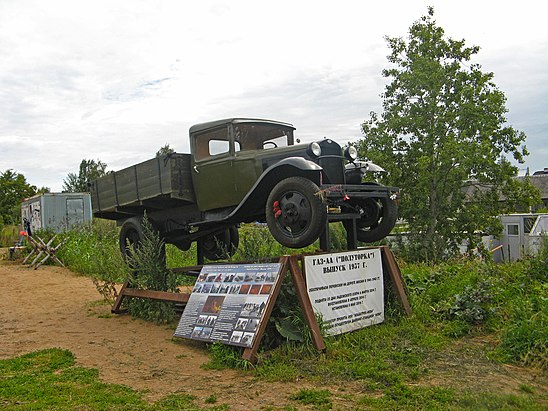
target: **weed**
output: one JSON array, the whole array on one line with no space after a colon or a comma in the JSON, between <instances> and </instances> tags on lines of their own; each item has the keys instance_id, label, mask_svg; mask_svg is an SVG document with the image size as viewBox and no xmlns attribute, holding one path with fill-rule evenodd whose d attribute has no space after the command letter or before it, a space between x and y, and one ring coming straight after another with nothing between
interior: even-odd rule
<instances>
[{"instance_id":1,"label":"weed","mask_svg":"<svg viewBox=\"0 0 548 411\"><path fill-rule=\"evenodd\" d=\"M242 369L246 370L252 368L253 366L250 362L242 358L243 349L239 347L235 347L216 342L209 345L210 360L207 364L203 365L203 368L208 369L220 369L229 368Z\"/></svg>"},{"instance_id":2,"label":"weed","mask_svg":"<svg viewBox=\"0 0 548 411\"><path fill-rule=\"evenodd\" d=\"M2 226L0 223L0 247L10 247L14 245L14 243L18 241L19 237L19 230L17 226L13 225L8 225Z\"/></svg>"},{"instance_id":3,"label":"weed","mask_svg":"<svg viewBox=\"0 0 548 411\"><path fill-rule=\"evenodd\" d=\"M534 389L530 386L526 384L520 384L519 386L519 390L523 392L528 394L532 394L534 393Z\"/></svg>"},{"instance_id":4,"label":"weed","mask_svg":"<svg viewBox=\"0 0 548 411\"><path fill-rule=\"evenodd\" d=\"M463 292L455 296L453 304L450 308L448 313L450 318L460 320L472 324L479 324L485 322L490 314L490 310L486 307L491 301L492 297L490 293L490 286L489 282L484 280L479 282L473 286L467 286Z\"/></svg>"},{"instance_id":5,"label":"weed","mask_svg":"<svg viewBox=\"0 0 548 411\"><path fill-rule=\"evenodd\" d=\"M177 292L177 277L168 270L165 264L164 244L159 235L145 216L142 226L143 230L143 238L137 249L129 248L130 254L128 258L128 266L132 267L134 271L128 278L129 283L132 287L147 290L166 291ZM147 299L132 298L128 300L127 306L129 313L133 316L157 323L167 323L173 321L175 311L172 303Z\"/></svg>"},{"instance_id":6,"label":"weed","mask_svg":"<svg viewBox=\"0 0 548 411\"><path fill-rule=\"evenodd\" d=\"M291 396L290 399L297 401L305 405L313 405L314 409L321 410L330 410L333 406L331 398L331 392L327 390L305 389L301 389L296 393Z\"/></svg>"},{"instance_id":7,"label":"weed","mask_svg":"<svg viewBox=\"0 0 548 411\"><path fill-rule=\"evenodd\" d=\"M205 399L205 403L210 404L215 404L217 402L217 398L215 394L212 394Z\"/></svg>"},{"instance_id":8,"label":"weed","mask_svg":"<svg viewBox=\"0 0 548 411\"><path fill-rule=\"evenodd\" d=\"M538 295L526 300L520 301L516 301L512 311L511 317L502 332L501 341L495 352L503 361L517 362L526 365L530 365L537 366L544 369L548 369L548 298L542 296L547 295L548 287L545 283L544 286L539 286Z\"/></svg>"}]
</instances>

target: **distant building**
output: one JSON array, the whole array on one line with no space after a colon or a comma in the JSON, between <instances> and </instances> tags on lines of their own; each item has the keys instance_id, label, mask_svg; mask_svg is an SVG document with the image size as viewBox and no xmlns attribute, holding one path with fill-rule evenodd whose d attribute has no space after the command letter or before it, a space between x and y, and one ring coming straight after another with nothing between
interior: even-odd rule
<instances>
[{"instance_id":1,"label":"distant building","mask_svg":"<svg viewBox=\"0 0 548 411\"><path fill-rule=\"evenodd\" d=\"M531 184L539 190L541 199L543 204L534 208L533 212L541 208L548 208L548 168L544 168L544 170L535 172L530 176L524 176L516 177L517 180L524 181L527 177Z\"/></svg>"},{"instance_id":2,"label":"distant building","mask_svg":"<svg viewBox=\"0 0 548 411\"><path fill-rule=\"evenodd\" d=\"M542 204L535 205L531 210L517 210L523 212L536 212L542 208L548 208L548 168L544 168L544 170L535 172L533 175L525 176L518 176L513 178L516 180L522 182L526 181L527 178L532 186L536 187L539 191L542 202ZM473 194L479 190L483 192L488 190L489 186L480 184L475 181L469 181L469 184L463 188L464 191L467 197L467 201L472 201ZM501 194L500 197L500 201L503 202L507 199Z\"/></svg>"}]
</instances>

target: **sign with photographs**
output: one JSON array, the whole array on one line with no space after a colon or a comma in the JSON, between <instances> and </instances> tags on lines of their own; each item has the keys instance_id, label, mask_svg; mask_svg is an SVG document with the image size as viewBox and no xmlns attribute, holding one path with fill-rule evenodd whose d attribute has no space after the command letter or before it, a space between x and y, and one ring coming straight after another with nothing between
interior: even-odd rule
<instances>
[{"instance_id":1,"label":"sign with photographs","mask_svg":"<svg viewBox=\"0 0 548 411\"><path fill-rule=\"evenodd\" d=\"M217 265L209 265L202 268L176 330L174 336L211 342L218 341L228 344L246 347L251 347L272 291L281 271L281 264L275 264Z\"/></svg>"},{"instance_id":2,"label":"sign with photographs","mask_svg":"<svg viewBox=\"0 0 548 411\"><path fill-rule=\"evenodd\" d=\"M335 335L351 331L384 321L384 296L381 251L377 249L364 249L340 253L316 255L304 257L304 262L308 294L315 312L320 314L327 329L328 334Z\"/></svg>"}]
</instances>

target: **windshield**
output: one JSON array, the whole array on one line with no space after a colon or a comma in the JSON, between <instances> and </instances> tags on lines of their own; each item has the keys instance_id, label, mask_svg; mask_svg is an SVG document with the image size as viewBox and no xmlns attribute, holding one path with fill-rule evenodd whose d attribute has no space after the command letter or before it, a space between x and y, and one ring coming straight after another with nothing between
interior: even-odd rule
<instances>
[{"instance_id":1,"label":"windshield","mask_svg":"<svg viewBox=\"0 0 548 411\"><path fill-rule=\"evenodd\" d=\"M240 124L234 124L235 147L237 151L241 151L263 149L267 149L279 147L284 147L289 145L293 145L293 129L286 127L274 125L250 123L242 123Z\"/></svg>"}]
</instances>

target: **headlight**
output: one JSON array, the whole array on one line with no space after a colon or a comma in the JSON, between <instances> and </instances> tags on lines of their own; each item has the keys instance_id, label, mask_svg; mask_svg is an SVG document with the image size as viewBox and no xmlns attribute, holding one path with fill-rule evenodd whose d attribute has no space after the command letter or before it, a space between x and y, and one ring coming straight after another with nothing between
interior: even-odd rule
<instances>
[{"instance_id":1,"label":"headlight","mask_svg":"<svg viewBox=\"0 0 548 411\"><path fill-rule=\"evenodd\" d=\"M313 156L318 157L321 155L321 149L320 145L316 142L314 142L309 145L309 151Z\"/></svg>"},{"instance_id":2,"label":"headlight","mask_svg":"<svg viewBox=\"0 0 548 411\"><path fill-rule=\"evenodd\" d=\"M357 149L354 146L350 145L345 150L344 154L346 159L347 159L352 162L357 159L358 155Z\"/></svg>"}]
</instances>

